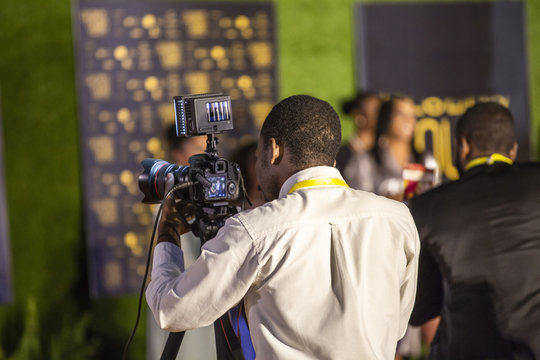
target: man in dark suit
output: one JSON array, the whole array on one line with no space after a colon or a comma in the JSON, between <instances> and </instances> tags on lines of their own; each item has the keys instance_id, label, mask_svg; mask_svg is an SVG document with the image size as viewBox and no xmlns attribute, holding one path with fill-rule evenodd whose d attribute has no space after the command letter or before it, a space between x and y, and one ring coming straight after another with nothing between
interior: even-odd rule
<instances>
[{"instance_id":1,"label":"man in dark suit","mask_svg":"<svg viewBox=\"0 0 540 360\"><path fill-rule=\"evenodd\" d=\"M421 250L416 301L410 323L418 326L440 315L440 324L430 351L430 359L540 359L540 164L513 164L517 150L511 112L497 103L479 103L467 111L459 121L456 128L457 150L456 163L462 175L460 179L413 198L410 205L421 239Z\"/></svg>"}]
</instances>

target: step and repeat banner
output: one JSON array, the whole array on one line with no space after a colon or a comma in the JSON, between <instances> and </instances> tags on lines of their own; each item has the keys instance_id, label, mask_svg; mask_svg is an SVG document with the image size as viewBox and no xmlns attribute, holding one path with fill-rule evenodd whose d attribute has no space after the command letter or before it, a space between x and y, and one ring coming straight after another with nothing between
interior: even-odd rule
<instances>
[{"instance_id":1,"label":"step and repeat banner","mask_svg":"<svg viewBox=\"0 0 540 360\"><path fill-rule=\"evenodd\" d=\"M173 97L178 95L213 92L222 92L231 96L235 130L219 136L221 156L227 155L246 137L257 135L261 125L276 100L276 52L273 6L265 3L248 4L244 3L106 2L78 0L74 8L74 18L80 126L85 198L86 235L91 277L91 293L96 296L130 293L140 290L155 208L141 203L142 195L139 190L137 179L142 170L140 163L145 157L164 159L165 149L162 141L163 129L174 121Z\"/></svg>"},{"instance_id":2,"label":"step and repeat banner","mask_svg":"<svg viewBox=\"0 0 540 360\"><path fill-rule=\"evenodd\" d=\"M530 153L527 57L523 1L503 2L406 4L358 4L355 9L356 25L357 82L360 88L386 94L403 94L412 97L416 104L418 121L415 136L415 149L421 153L427 150L433 153L444 175L451 180L459 176L452 162L452 130L458 117L477 101L489 100L498 102L509 107L515 118L519 149L518 160L528 160Z\"/></svg>"},{"instance_id":3,"label":"step and repeat banner","mask_svg":"<svg viewBox=\"0 0 540 360\"><path fill-rule=\"evenodd\" d=\"M9 237L7 217L7 212L5 192L4 163L4 149L2 123L1 105L0 108L0 303L6 303L12 301L11 267L10 269L10 254Z\"/></svg>"}]
</instances>

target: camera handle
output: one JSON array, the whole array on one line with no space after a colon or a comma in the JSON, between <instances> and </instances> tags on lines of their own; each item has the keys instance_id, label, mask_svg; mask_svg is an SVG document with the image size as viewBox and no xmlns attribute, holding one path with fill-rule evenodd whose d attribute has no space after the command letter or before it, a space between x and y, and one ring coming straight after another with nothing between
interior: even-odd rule
<instances>
[{"instance_id":1,"label":"camera handle","mask_svg":"<svg viewBox=\"0 0 540 360\"><path fill-rule=\"evenodd\" d=\"M218 139L213 132L209 134L207 134L207 147L205 151L207 153L212 154L216 154L217 152Z\"/></svg>"}]
</instances>

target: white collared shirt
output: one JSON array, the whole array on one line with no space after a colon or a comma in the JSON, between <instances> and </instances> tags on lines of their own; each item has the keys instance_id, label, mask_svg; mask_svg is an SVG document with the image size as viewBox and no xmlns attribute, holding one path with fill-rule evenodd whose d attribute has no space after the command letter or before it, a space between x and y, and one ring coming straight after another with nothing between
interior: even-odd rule
<instances>
[{"instance_id":1,"label":"white collared shirt","mask_svg":"<svg viewBox=\"0 0 540 360\"><path fill-rule=\"evenodd\" d=\"M338 170L330 167L313 167L296 173L283 184L279 199L229 218L215 238L205 243L200 257L184 272L181 249L167 242L158 244L155 249L151 281L146 292L147 301L161 327L175 332L208 325L244 298L252 340L258 359L393 359L397 342L405 332L415 298L419 248L418 232L406 205L367 192L331 185L304 187L287 194L298 181L321 178L342 178Z\"/></svg>"}]
</instances>

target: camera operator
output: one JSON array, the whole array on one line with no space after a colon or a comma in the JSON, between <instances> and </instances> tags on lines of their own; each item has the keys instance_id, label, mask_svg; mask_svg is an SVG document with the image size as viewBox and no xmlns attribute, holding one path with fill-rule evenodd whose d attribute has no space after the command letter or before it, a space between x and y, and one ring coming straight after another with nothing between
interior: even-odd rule
<instances>
[{"instance_id":1,"label":"camera operator","mask_svg":"<svg viewBox=\"0 0 540 360\"><path fill-rule=\"evenodd\" d=\"M263 124L258 142L256 163L257 177L267 203L254 209L230 217L214 238L206 242L198 259L184 271L182 251L178 246L180 233L189 231L179 220L173 200L166 199L153 261L152 279L146 291L147 301L161 327L170 331L181 331L210 324L244 298L251 335L258 359L393 359L397 341L404 334L413 305L416 287L419 241L415 225L406 205L366 192L348 188L337 169L333 168L341 137L340 121L337 114L327 102L305 95L296 95L283 100L274 107Z\"/></svg>"}]
</instances>

